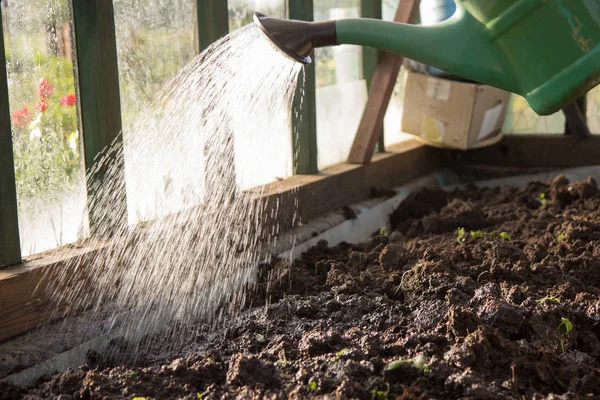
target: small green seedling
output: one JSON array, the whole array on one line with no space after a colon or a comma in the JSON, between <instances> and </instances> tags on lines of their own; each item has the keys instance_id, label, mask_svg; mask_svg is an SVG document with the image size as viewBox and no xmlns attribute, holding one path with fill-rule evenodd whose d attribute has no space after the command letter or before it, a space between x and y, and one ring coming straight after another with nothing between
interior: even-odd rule
<instances>
[{"instance_id":1,"label":"small green seedling","mask_svg":"<svg viewBox=\"0 0 600 400\"><path fill-rule=\"evenodd\" d=\"M350 351L348 348L344 348L342 349L336 353L335 357L334 357L336 361L338 359L345 354Z\"/></svg>"},{"instance_id":2,"label":"small green seedling","mask_svg":"<svg viewBox=\"0 0 600 400\"><path fill-rule=\"evenodd\" d=\"M426 359L424 355L419 355L414 358L402 360L397 360L389 363L386 369L389 371L397 369L403 364L413 363L414 367L418 369L422 370L426 372L429 372L428 366L426 364Z\"/></svg>"},{"instance_id":3,"label":"small green seedling","mask_svg":"<svg viewBox=\"0 0 600 400\"><path fill-rule=\"evenodd\" d=\"M564 352L565 348L566 340L565 336L570 333L573 329L573 325L571 321L567 318L563 317L561 317L561 323L559 324L557 329L561 337L560 339L560 343L562 351ZM561 327L564 331L564 334L561 334Z\"/></svg>"},{"instance_id":4,"label":"small green seedling","mask_svg":"<svg viewBox=\"0 0 600 400\"><path fill-rule=\"evenodd\" d=\"M281 359L279 359L275 362L275 366L279 368L280 368L285 364L285 360Z\"/></svg>"},{"instance_id":5,"label":"small green seedling","mask_svg":"<svg viewBox=\"0 0 600 400\"><path fill-rule=\"evenodd\" d=\"M371 399L374 400L387 400L390 393L390 387L389 383L386 383L386 390L384 391L376 389L374 389L371 393Z\"/></svg>"},{"instance_id":6,"label":"small green seedling","mask_svg":"<svg viewBox=\"0 0 600 400\"><path fill-rule=\"evenodd\" d=\"M478 231L472 231L470 232L470 236L474 238L483 238L484 236L483 232L480 230L476 230Z\"/></svg>"},{"instance_id":7,"label":"small green seedling","mask_svg":"<svg viewBox=\"0 0 600 400\"><path fill-rule=\"evenodd\" d=\"M201 393L197 393L197 399L202 399L202 394Z\"/></svg>"},{"instance_id":8,"label":"small green seedling","mask_svg":"<svg viewBox=\"0 0 600 400\"><path fill-rule=\"evenodd\" d=\"M465 229L463 227L459 227L456 232L457 240L459 243L463 243L466 239L465 237L466 233Z\"/></svg>"},{"instance_id":9,"label":"small green seedling","mask_svg":"<svg viewBox=\"0 0 600 400\"><path fill-rule=\"evenodd\" d=\"M316 390L318 387L318 386L317 382L311 379L309 382L309 389L312 391Z\"/></svg>"},{"instance_id":10,"label":"small green seedling","mask_svg":"<svg viewBox=\"0 0 600 400\"><path fill-rule=\"evenodd\" d=\"M255 338L257 342L261 343L265 343L266 341L266 337L262 334L255 334Z\"/></svg>"},{"instance_id":11,"label":"small green seedling","mask_svg":"<svg viewBox=\"0 0 600 400\"><path fill-rule=\"evenodd\" d=\"M560 303L560 299L554 296L547 296L543 298L535 301L538 305L544 304L545 302L552 301L558 303Z\"/></svg>"},{"instance_id":12,"label":"small green seedling","mask_svg":"<svg viewBox=\"0 0 600 400\"><path fill-rule=\"evenodd\" d=\"M131 400L147 400L147 398L145 397L133 397L133 399Z\"/></svg>"},{"instance_id":13,"label":"small green seedling","mask_svg":"<svg viewBox=\"0 0 600 400\"><path fill-rule=\"evenodd\" d=\"M510 240L510 235L506 232L501 232L500 235L501 238L505 240Z\"/></svg>"},{"instance_id":14,"label":"small green seedling","mask_svg":"<svg viewBox=\"0 0 600 400\"><path fill-rule=\"evenodd\" d=\"M541 193L538 198L538 200L542 206L543 207L545 207L547 205L548 201L545 193Z\"/></svg>"},{"instance_id":15,"label":"small green seedling","mask_svg":"<svg viewBox=\"0 0 600 400\"><path fill-rule=\"evenodd\" d=\"M489 235L488 236L490 240L493 240L495 237L496 236L496 232L491 232L487 234Z\"/></svg>"},{"instance_id":16,"label":"small green seedling","mask_svg":"<svg viewBox=\"0 0 600 400\"><path fill-rule=\"evenodd\" d=\"M388 231L386 227L385 226L380 229L379 234L382 236L388 236Z\"/></svg>"},{"instance_id":17,"label":"small green seedling","mask_svg":"<svg viewBox=\"0 0 600 400\"><path fill-rule=\"evenodd\" d=\"M566 237L564 233L563 235L562 233L558 235L556 239L557 239L557 242L561 242L565 240Z\"/></svg>"}]
</instances>

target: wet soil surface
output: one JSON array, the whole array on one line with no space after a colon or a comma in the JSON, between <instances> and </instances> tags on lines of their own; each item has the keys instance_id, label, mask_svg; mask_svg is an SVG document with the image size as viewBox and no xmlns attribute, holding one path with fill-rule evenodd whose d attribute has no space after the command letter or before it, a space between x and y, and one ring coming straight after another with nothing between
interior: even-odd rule
<instances>
[{"instance_id":1,"label":"wet soil surface","mask_svg":"<svg viewBox=\"0 0 600 400\"><path fill-rule=\"evenodd\" d=\"M363 245L343 244L329 249L325 242L312 249L293 268L281 261L264 268L263 274L279 277L259 286L249 306L226 328L210 334L197 334L193 345L184 352L164 358L156 348L147 349L135 362L121 362L92 353L89 363L75 370L44 378L35 388L23 389L0 383L0 399L24 398L99 399L166 398L203 399L231 398L482 399L559 399L600 398L600 192L594 180L571 183L560 177L549 183L533 182L525 188L467 189L449 194L432 188L411 195L392 216L394 231L375 234L371 242Z\"/></svg>"}]
</instances>

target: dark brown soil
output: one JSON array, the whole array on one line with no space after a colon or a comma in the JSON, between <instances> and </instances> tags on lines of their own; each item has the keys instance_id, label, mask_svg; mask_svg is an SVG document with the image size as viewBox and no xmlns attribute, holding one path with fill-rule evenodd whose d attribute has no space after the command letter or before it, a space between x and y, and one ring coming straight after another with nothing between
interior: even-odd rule
<instances>
[{"instance_id":1,"label":"dark brown soil","mask_svg":"<svg viewBox=\"0 0 600 400\"><path fill-rule=\"evenodd\" d=\"M431 189L413 195L391 216L395 231L388 235L374 235L372 242L358 246L345 244L329 249L324 242L311 250L292 268L282 261L265 268L264 274L275 272L280 279L258 288L253 302L234 323L214 333L197 335L195 343L186 353L155 361L150 350L136 362L120 363L92 353L88 364L77 370L54 375L40 382L35 389L19 389L0 384L0 399L18 398L109 399L133 397L202 399L223 398L491 399L559 399L600 398L600 193L594 180L570 184L562 177L548 184L534 182L522 189L506 187L482 190L473 187L451 194ZM423 355L426 366L395 361L411 359Z\"/></svg>"}]
</instances>

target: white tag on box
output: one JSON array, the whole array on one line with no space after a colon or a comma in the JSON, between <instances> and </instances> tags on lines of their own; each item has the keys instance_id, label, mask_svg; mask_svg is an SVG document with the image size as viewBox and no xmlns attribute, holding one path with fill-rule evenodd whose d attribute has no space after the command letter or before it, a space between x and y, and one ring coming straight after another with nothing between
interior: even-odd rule
<instances>
[{"instance_id":1,"label":"white tag on box","mask_svg":"<svg viewBox=\"0 0 600 400\"><path fill-rule=\"evenodd\" d=\"M480 129L477 138L478 141L481 141L485 139L494 132L496 126L502 112L504 105L505 104L501 103L489 109L485 113L484 118Z\"/></svg>"},{"instance_id":2,"label":"white tag on box","mask_svg":"<svg viewBox=\"0 0 600 400\"><path fill-rule=\"evenodd\" d=\"M429 97L439 100L447 101L449 98L451 86L451 83L446 81L435 78L429 78L427 82L426 95Z\"/></svg>"}]
</instances>

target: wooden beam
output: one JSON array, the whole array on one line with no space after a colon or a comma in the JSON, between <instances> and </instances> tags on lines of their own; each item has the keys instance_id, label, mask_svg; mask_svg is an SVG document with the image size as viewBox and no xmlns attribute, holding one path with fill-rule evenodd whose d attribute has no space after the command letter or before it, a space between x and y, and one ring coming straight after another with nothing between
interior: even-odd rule
<instances>
[{"instance_id":1,"label":"wooden beam","mask_svg":"<svg viewBox=\"0 0 600 400\"><path fill-rule=\"evenodd\" d=\"M587 136L544 135L536 134L524 135L518 134L506 135L502 141L495 145L489 147L463 152L453 152L454 160L464 164L490 165L508 167L553 167L560 168L594 165L599 165L598 153L600 155L600 136L593 135Z\"/></svg>"},{"instance_id":2,"label":"wooden beam","mask_svg":"<svg viewBox=\"0 0 600 400\"><path fill-rule=\"evenodd\" d=\"M363 77L367 84L367 89L369 90L379 62L379 50L371 47L364 47L362 50L362 63ZM382 0L361 0L361 17L365 18L382 19ZM378 145L378 150L381 152L385 151L384 129L383 128L379 134Z\"/></svg>"},{"instance_id":3,"label":"wooden beam","mask_svg":"<svg viewBox=\"0 0 600 400\"><path fill-rule=\"evenodd\" d=\"M414 140L409 140L390 147L386 153L375 154L372 164L364 165L341 164L312 175L297 175L281 181L250 190L262 206L262 220L275 223L283 229L291 227L294 220L308 221L317 216L366 199L373 188L392 187L400 185L429 172L448 165L448 158L444 156L444 151L426 146ZM73 249L67 247L41 254L38 259L0 271L0 341L25 332L36 327L41 323L50 322L49 318L62 305L51 303L45 294L45 289L54 274L65 274L65 268L76 266L85 270L76 275L80 281L71 283L81 288L93 284L93 271L90 267L100 251L110 243L104 243L103 246L91 246ZM270 220L271 215L277 215L276 221ZM81 285L81 280L87 281Z\"/></svg>"},{"instance_id":4,"label":"wooden beam","mask_svg":"<svg viewBox=\"0 0 600 400\"><path fill-rule=\"evenodd\" d=\"M126 204L121 132L122 128L116 38L112 0L72 0L76 49L75 75L78 93L80 121L83 141L86 171L94 171L91 185L88 185L88 196L95 199L101 195L106 196L116 215L96 215L96 206L90 210L90 223L93 232L101 229L106 233L106 229L115 224ZM97 163L107 152L112 144L115 144L110 153L111 162L101 164ZM114 188L120 193L109 193L97 188ZM117 171L109 174L111 182L105 182L106 170ZM113 182L121 180L121 184Z\"/></svg>"},{"instance_id":5,"label":"wooden beam","mask_svg":"<svg viewBox=\"0 0 600 400\"><path fill-rule=\"evenodd\" d=\"M294 98L292 110L292 137L294 164L293 169L296 174L310 174L318 172L316 114L316 91L315 64L314 62L304 67L304 81L300 81ZM289 18L292 19L310 21L314 20L314 11L313 0L289 0ZM314 52L311 55L314 61Z\"/></svg>"},{"instance_id":6,"label":"wooden beam","mask_svg":"<svg viewBox=\"0 0 600 400\"><path fill-rule=\"evenodd\" d=\"M229 25L228 0L196 0L197 19L198 39L198 53L200 53L217 40L225 35L229 32Z\"/></svg>"},{"instance_id":7,"label":"wooden beam","mask_svg":"<svg viewBox=\"0 0 600 400\"><path fill-rule=\"evenodd\" d=\"M17 203L12 136L11 128L9 99L4 40L1 9L0 10L0 228L0 266L12 265L20 262L21 258Z\"/></svg>"},{"instance_id":8,"label":"wooden beam","mask_svg":"<svg viewBox=\"0 0 600 400\"><path fill-rule=\"evenodd\" d=\"M382 131L385 114L403 61L403 57L382 51L379 61L369 92L369 97L366 105L347 162L359 164L369 163L372 157L376 143ZM402 23L412 23L416 16L419 0L402 0L398 7L394 21Z\"/></svg>"},{"instance_id":9,"label":"wooden beam","mask_svg":"<svg viewBox=\"0 0 600 400\"><path fill-rule=\"evenodd\" d=\"M93 272L90 268L91 275L85 276L79 273L75 274L70 270L65 272L65 268L73 268L77 265L85 266L91 265L99 250L91 246L74 249L67 247L39 254L32 260L0 271L0 341L4 340L23 333L61 317L67 306L54 303L47 297L47 291L52 283L54 275L78 277L79 281L89 279L93 276ZM76 312L86 306L82 303L79 309L70 309L69 312ZM78 285L74 280L70 285ZM77 259L77 263L71 262ZM88 304L92 304L92 298Z\"/></svg>"}]
</instances>

